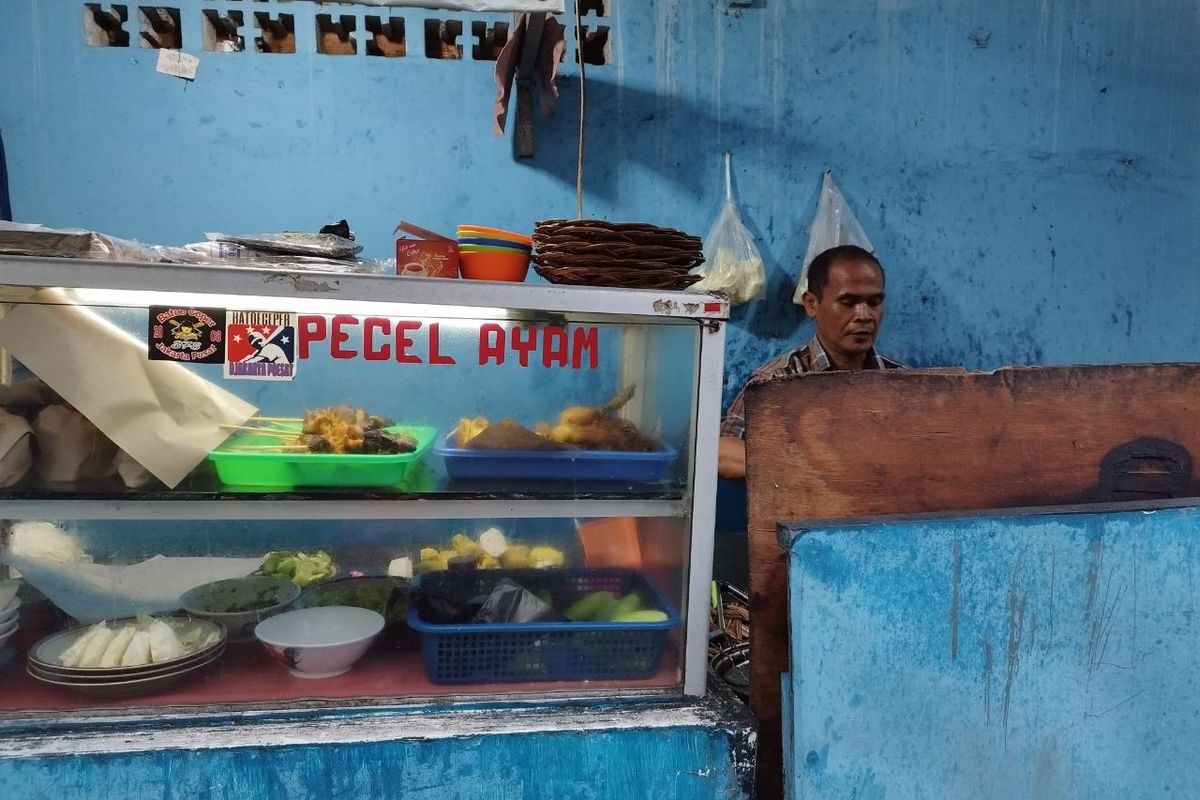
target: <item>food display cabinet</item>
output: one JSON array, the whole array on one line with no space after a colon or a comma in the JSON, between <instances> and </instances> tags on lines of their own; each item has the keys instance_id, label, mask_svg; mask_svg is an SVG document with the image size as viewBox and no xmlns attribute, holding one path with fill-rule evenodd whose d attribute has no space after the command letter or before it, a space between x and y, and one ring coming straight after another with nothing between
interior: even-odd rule
<instances>
[{"instance_id":1,"label":"food display cabinet","mask_svg":"<svg viewBox=\"0 0 1200 800\"><path fill-rule=\"evenodd\" d=\"M10 257L0 260L0 345L4 355L1 588L13 597L0 610L0 727L46 721L302 711L463 703L696 697L704 694L717 438L726 301L716 295Z\"/></svg>"}]
</instances>

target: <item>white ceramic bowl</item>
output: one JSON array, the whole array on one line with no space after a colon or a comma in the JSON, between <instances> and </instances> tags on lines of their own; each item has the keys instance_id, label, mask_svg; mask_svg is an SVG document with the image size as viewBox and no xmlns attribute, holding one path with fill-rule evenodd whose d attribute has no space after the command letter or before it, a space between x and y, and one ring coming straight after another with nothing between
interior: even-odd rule
<instances>
[{"instance_id":1,"label":"white ceramic bowl","mask_svg":"<svg viewBox=\"0 0 1200 800\"><path fill-rule=\"evenodd\" d=\"M10 635L16 631L19 626L19 619L15 617L6 622L0 623L0 637L5 637Z\"/></svg>"},{"instance_id":2,"label":"white ceramic bowl","mask_svg":"<svg viewBox=\"0 0 1200 800\"><path fill-rule=\"evenodd\" d=\"M289 611L262 621L255 628L255 634L270 654L294 676L313 679L334 677L346 673L368 649L385 626L384 616L374 611L350 606L326 606Z\"/></svg>"}]
</instances>

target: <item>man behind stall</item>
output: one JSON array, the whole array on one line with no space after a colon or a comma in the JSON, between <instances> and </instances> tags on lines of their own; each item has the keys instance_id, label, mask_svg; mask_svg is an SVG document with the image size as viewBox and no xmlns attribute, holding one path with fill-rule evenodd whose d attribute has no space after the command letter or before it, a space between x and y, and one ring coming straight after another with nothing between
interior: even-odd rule
<instances>
[{"instance_id":1,"label":"man behind stall","mask_svg":"<svg viewBox=\"0 0 1200 800\"><path fill-rule=\"evenodd\" d=\"M903 364L880 355L873 349L884 314L884 273L881 263L873 254L859 247L849 245L828 249L814 258L808 270L808 289L802 296L805 312L814 320L816 333L807 344L764 364L752 374L746 386L784 376L826 371L904 368ZM722 423L718 462L719 476L731 479L744 479L746 468L744 435L746 426L743 388L730 407Z\"/></svg>"}]
</instances>

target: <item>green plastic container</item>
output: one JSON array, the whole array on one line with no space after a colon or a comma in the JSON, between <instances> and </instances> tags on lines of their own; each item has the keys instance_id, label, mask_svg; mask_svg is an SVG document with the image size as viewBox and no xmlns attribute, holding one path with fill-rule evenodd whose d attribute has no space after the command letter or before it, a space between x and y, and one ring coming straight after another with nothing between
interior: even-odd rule
<instances>
[{"instance_id":1,"label":"green plastic container","mask_svg":"<svg viewBox=\"0 0 1200 800\"><path fill-rule=\"evenodd\" d=\"M240 445L272 445L280 443L278 438L249 434L235 436L208 456L225 486L258 490L287 489L295 487L394 487L404 482L413 468L420 464L438 437L438 429L430 426L400 426L385 428L388 433L408 433L417 440L415 452L399 454L346 454L239 452L227 448Z\"/></svg>"}]
</instances>

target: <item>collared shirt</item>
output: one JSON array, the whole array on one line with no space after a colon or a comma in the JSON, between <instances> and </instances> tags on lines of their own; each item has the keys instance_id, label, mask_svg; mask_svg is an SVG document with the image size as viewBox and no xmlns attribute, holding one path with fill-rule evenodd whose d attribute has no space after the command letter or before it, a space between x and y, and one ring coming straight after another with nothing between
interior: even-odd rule
<instances>
[{"instance_id":1,"label":"collared shirt","mask_svg":"<svg viewBox=\"0 0 1200 800\"><path fill-rule=\"evenodd\" d=\"M754 372L746 383L746 387L780 377L837 370L815 335L807 344L765 363ZM744 439L746 426L744 398L745 386L734 400L722 421L720 432L721 436L734 436ZM880 355L872 348L866 356L863 369L892 369L907 368L904 364Z\"/></svg>"}]
</instances>

